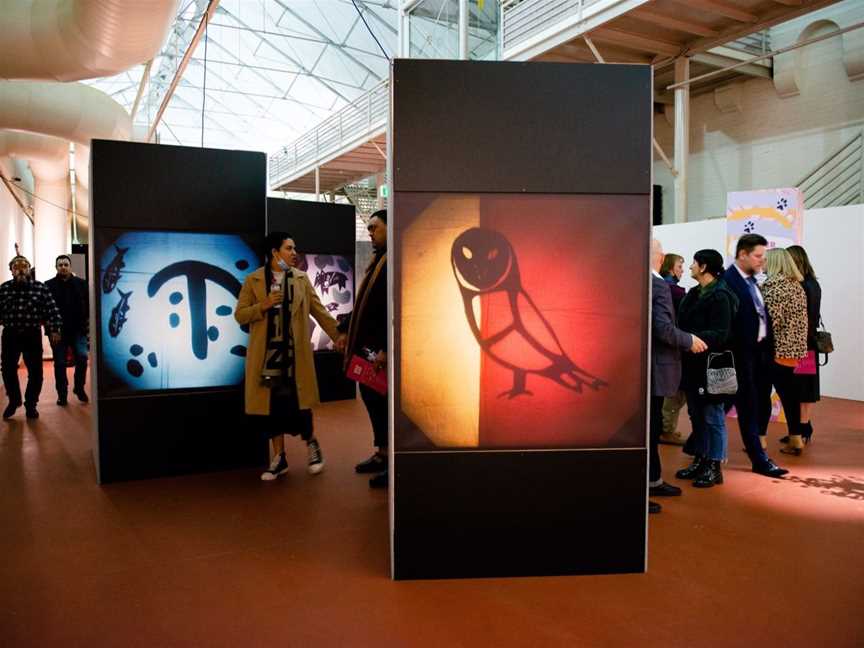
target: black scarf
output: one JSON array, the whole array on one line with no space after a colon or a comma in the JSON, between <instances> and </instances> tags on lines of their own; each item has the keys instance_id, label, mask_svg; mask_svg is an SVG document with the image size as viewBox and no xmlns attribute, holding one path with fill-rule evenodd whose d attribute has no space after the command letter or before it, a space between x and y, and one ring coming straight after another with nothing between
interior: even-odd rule
<instances>
[{"instance_id":1,"label":"black scarf","mask_svg":"<svg viewBox=\"0 0 864 648\"><path fill-rule=\"evenodd\" d=\"M290 268L284 272L281 289L285 297L280 307L272 307L267 312L267 338L264 364L262 368L262 381L265 385L273 387L294 380L294 343L291 322L291 308L293 300L293 273ZM268 263L265 267L265 279L267 295L271 292L273 273Z\"/></svg>"}]
</instances>

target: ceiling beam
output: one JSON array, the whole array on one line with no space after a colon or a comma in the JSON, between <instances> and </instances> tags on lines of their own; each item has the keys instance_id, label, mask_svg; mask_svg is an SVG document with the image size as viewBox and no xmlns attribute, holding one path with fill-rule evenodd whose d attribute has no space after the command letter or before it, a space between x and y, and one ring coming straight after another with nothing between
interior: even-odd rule
<instances>
[{"instance_id":1,"label":"ceiling beam","mask_svg":"<svg viewBox=\"0 0 864 648\"><path fill-rule=\"evenodd\" d=\"M211 19L217 8L220 0L210 0L197 29L184 55L177 68L175 75L171 82L154 119L148 131L145 141L150 142L169 103L177 86L182 78L188 64L203 35L208 23Z\"/></svg>"},{"instance_id":2,"label":"ceiling beam","mask_svg":"<svg viewBox=\"0 0 864 648\"><path fill-rule=\"evenodd\" d=\"M342 161L329 163L331 165L328 171L342 171L363 172L374 173L381 170L386 166L386 162L379 157L380 164L374 165L370 164L354 163Z\"/></svg>"},{"instance_id":3,"label":"ceiling beam","mask_svg":"<svg viewBox=\"0 0 864 648\"><path fill-rule=\"evenodd\" d=\"M598 28L590 32L590 37L599 41L612 43L626 48L657 53L666 54L670 56L676 56L682 51L683 47L678 44L615 29L605 28Z\"/></svg>"},{"instance_id":4,"label":"ceiling beam","mask_svg":"<svg viewBox=\"0 0 864 648\"><path fill-rule=\"evenodd\" d=\"M674 0L674 1L692 8L698 8L711 13L733 19L739 22L750 23L755 23L759 20L759 16L727 3L720 0Z\"/></svg>"},{"instance_id":5,"label":"ceiling beam","mask_svg":"<svg viewBox=\"0 0 864 648\"><path fill-rule=\"evenodd\" d=\"M703 25L671 16L653 9L640 7L629 12L628 16L638 20L674 30L705 37L711 37L719 35L719 32Z\"/></svg>"},{"instance_id":6,"label":"ceiling beam","mask_svg":"<svg viewBox=\"0 0 864 648\"><path fill-rule=\"evenodd\" d=\"M691 61L709 66L716 69L722 69L741 62L719 55L707 52L705 53L699 53L691 57ZM763 65L753 64L748 64L740 67L736 68L736 72L749 76L763 78L772 78L771 69Z\"/></svg>"}]
</instances>

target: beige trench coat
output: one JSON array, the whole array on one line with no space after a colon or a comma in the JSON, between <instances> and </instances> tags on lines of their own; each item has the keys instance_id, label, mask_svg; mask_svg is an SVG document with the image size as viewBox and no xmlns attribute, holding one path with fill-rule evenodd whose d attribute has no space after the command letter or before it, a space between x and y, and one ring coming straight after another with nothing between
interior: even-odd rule
<instances>
[{"instance_id":1,"label":"beige trench coat","mask_svg":"<svg viewBox=\"0 0 864 648\"><path fill-rule=\"evenodd\" d=\"M291 324L294 342L297 395L300 409L308 409L320 403L309 328L310 314L334 341L339 336L337 322L323 306L306 273L295 269L292 280L294 296L291 308ZM266 297L265 273L262 267L247 276L239 295L235 315L236 322L250 326L245 368L245 410L248 415L268 415L270 411L270 389L260 383L267 342L267 323L266 312L262 312L261 303Z\"/></svg>"}]
</instances>

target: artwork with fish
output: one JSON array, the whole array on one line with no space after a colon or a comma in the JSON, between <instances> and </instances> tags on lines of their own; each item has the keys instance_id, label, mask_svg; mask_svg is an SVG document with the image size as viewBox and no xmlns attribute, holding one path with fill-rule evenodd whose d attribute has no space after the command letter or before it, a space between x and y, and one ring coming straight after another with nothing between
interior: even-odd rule
<instances>
[{"instance_id":1,"label":"artwork with fish","mask_svg":"<svg viewBox=\"0 0 864 648\"><path fill-rule=\"evenodd\" d=\"M103 273L102 280L102 289L105 294L111 293L117 285L121 277L121 271L125 266L124 258L130 247L121 248L114 244L116 253L114 257L108 265Z\"/></svg>"},{"instance_id":2,"label":"artwork with fish","mask_svg":"<svg viewBox=\"0 0 864 648\"><path fill-rule=\"evenodd\" d=\"M127 320L127 314L130 309L129 300L132 294L132 291L125 293L121 290L117 290L121 298L112 309L108 325L108 329L111 336L116 338L121 332Z\"/></svg>"}]
</instances>

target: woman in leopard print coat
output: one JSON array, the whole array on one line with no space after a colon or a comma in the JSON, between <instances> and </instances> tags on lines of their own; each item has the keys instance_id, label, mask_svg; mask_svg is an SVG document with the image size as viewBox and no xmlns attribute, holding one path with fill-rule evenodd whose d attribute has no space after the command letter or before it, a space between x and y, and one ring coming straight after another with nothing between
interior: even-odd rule
<instances>
[{"instance_id":1,"label":"woman in leopard print coat","mask_svg":"<svg viewBox=\"0 0 864 648\"><path fill-rule=\"evenodd\" d=\"M769 277L761 287L766 307L770 316L773 333L775 357L772 367L772 381L782 403L789 431L789 443L780 451L788 454L800 455L803 447L802 428L800 421L800 396L794 376L794 372L799 360L807 355L807 338L808 328L806 295L801 284L803 279L791 256L785 249L777 248L768 251L766 259L766 270Z\"/></svg>"}]
</instances>

